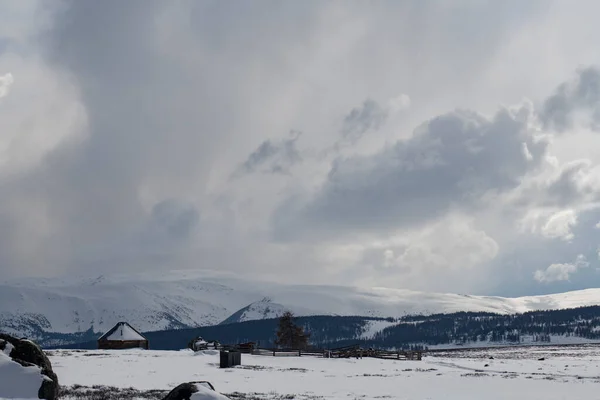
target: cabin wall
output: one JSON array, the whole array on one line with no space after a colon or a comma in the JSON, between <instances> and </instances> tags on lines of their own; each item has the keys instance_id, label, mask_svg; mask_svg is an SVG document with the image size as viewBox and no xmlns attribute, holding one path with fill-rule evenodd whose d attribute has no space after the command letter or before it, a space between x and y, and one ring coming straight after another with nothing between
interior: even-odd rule
<instances>
[{"instance_id":1,"label":"cabin wall","mask_svg":"<svg viewBox=\"0 0 600 400\"><path fill-rule=\"evenodd\" d=\"M143 341L108 341L104 340L102 341L98 341L98 349L123 349L140 348L147 349L149 348L147 340Z\"/></svg>"}]
</instances>

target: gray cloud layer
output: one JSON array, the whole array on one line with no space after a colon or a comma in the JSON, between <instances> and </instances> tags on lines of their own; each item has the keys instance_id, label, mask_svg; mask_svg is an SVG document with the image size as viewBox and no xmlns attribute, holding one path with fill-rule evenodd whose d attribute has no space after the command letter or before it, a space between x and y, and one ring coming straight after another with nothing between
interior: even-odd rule
<instances>
[{"instance_id":1,"label":"gray cloud layer","mask_svg":"<svg viewBox=\"0 0 600 400\"><path fill-rule=\"evenodd\" d=\"M0 264L4 277L184 268L217 268L282 280L394 286L422 289L484 293L519 294L578 288L600 281L596 275L600 194L598 136L579 132L580 128L598 130L600 73L596 67L579 68L571 80L564 81L581 65L600 65L600 58L583 39L597 34L592 16L599 11L595 2L582 2L577 11L561 2L356 2L230 3L215 1L67 1L53 6L30 0L0 15ZM551 49L532 38L551 37L557 17L570 27ZM581 253L589 261L589 268L569 268ZM519 102L524 95L541 101L524 101L517 107L497 106ZM548 279L535 278L536 271L548 271Z\"/></svg>"},{"instance_id":2,"label":"gray cloud layer","mask_svg":"<svg viewBox=\"0 0 600 400\"><path fill-rule=\"evenodd\" d=\"M546 141L536 139L527 126L529 110L523 108L514 113L502 109L492 120L470 111L459 111L437 117L418 128L410 139L401 141L373 155L338 159L334 162L325 183L309 202L296 211L298 220L289 221L291 210L286 206L276 214L284 221L279 236L293 236L301 231L313 233L317 229L334 229L336 235L366 229L384 229L405 228L438 218L453 209L469 209L478 206L483 196L490 190L503 191L512 189L518 185L522 177L539 166L544 156L547 145ZM276 216L275 225L281 223Z\"/></svg>"}]
</instances>

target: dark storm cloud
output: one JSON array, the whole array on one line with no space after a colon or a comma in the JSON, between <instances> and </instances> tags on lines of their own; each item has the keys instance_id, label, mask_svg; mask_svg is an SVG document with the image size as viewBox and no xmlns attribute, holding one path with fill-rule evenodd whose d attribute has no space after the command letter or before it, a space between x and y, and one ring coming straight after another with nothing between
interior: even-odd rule
<instances>
[{"instance_id":1,"label":"dark storm cloud","mask_svg":"<svg viewBox=\"0 0 600 400\"><path fill-rule=\"evenodd\" d=\"M537 167L545 154L547 143L535 139L527 127L528 110L524 108L515 113L502 109L490 120L474 112L460 111L436 117L419 128L411 139L400 141L376 154L370 156L343 158L334 161L324 186L306 203L299 203L299 199L292 199L274 215L275 231L279 237L294 237L297 232L334 231L336 235L344 231L348 233L359 230L406 228L438 218L453 208L468 209L477 204L480 198L489 191L505 191L517 186L523 176Z\"/></svg>"}]
</instances>

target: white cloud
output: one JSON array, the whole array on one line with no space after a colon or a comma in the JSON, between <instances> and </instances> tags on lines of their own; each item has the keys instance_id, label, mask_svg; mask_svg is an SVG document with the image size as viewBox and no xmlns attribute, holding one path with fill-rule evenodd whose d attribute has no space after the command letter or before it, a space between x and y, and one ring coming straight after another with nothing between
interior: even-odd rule
<instances>
[{"instance_id":1,"label":"white cloud","mask_svg":"<svg viewBox=\"0 0 600 400\"><path fill-rule=\"evenodd\" d=\"M393 250L389 249L384 250L383 261L383 266L386 268L390 268L394 266L396 262Z\"/></svg>"},{"instance_id":2,"label":"white cloud","mask_svg":"<svg viewBox=\"0 0 600 400\"><path fill-rule=\"evenodd\" d=\"M534 273L534 279L541 283L548 283L560 281L568 281L572 275L579 271L582 268L587 268L589 265L584 255L578 255L578 256L574 263L558 263L552 264L544 270L536 270Z\"/></svg>"},{"instance_id":3,"label":"white cloud","mask_svg":"<svg viewBox=\"0 0 600 400\"><path fill-rule=\"evenodd\" d=\"M397 113L401 111L403 111L409 108L411 104L411 100L409 96L405 94L400 94L400 95L389 100L388 105L389 103L389 108L392 113Z\"/></svg>"},{"instance_id":4,"label":"white cloud","mask_svg":"<svg viewBox=\"0 0 600 400\"><path fill-rule=\"evenodd\" d=\"M533 161L534 159L533 155L531 153L528 148L527 143L523 143L522 145L523 153L526 159L530 161Z\"/></svg>"},{"instance_id":5,"label":"white cloud","mask_svg":"<svg viewBox=\"0 0 600 400\"><path fill-rule=\"evenodd\" d=\"M370 271L372 276L383 275L388 285L397 286L407 285L416 289L431 290L443 290L446 285L461 287L466 283L470 284L481 279L480 271L482 267L495 259L500 249L497 242L485 232L476 228L473 221L463 215L453 215L424 228L401 232L375 240L365 236L363 240L363 257L355 262L354 271L345 273L351 275L358 274L355 284L365 279L361 274ZM436 277L428 280L427 277Z\"/></svg>"},{"instance_id":6,"label":"white cloud","mask_svg":"<svg viewBox=\"0 0 600 400\"><path fill-rule=\"evenodd\" d=\"M397 260L400 265L409 266L426 271L434 269L457 270L463 271L489 262L498 254L499 248L497 243L483 231L476 229L473 222L463 216L457 215L445 219L434 225L427 228L419 235L411 236L411 240Z\"/></svg>"},{"instance_id":7,"label":"white cloud","mask_svg":"<svg viewBox=\"0 0 600 400\"><path fill-rule=\"evenodd\" d=\"M13 75L10 73L8 73L4 75L0 75L0 98L7 96L9 92L10 88L14 81Z\"/></svg>"},{"instance_id":8,"label":"white cloud","mask_svg":"<svg viewBox=\"0 0 600 400\"><path fill-rule=\"evenodd\" d=\"M558 281L565 281L569 279L571 273L575 273L578 269L578 267L572 264L565 263L563 264L552 264L545 270L536 270L534 274L535 281L547 283Z\"/></svg>"},{"instance_id":9,"label":"white cloud","mask_svg":"<svg viewBox=\"0 0 600 400\"><path fill-rule=\"evenodd\" d=\"M568 241L573 239L574 235L572 232L572 227L577 224L577 213L573 210L563 210L551 215L541 229L541 234L546 237L551 238L559 238Z\"/></svg>"},{"instance_id":10,"label":"white cloud","mask_svg":"<svg viewBox=\"0 0 600 400\"><path fill-rule=\"evenodd\" d=\"M14 176L38 165L53 151L75 139L82 139L86 121L86 113L79 98L78 90L66 75L50 68L37 58L32 59L15 55L11 57L0 57L0 68L6 66L19 71L19 83L11 86L14 81L11 73L0 79L0 95L11 93L0 101L0 177Z\"/></svg>"}]
</instances>

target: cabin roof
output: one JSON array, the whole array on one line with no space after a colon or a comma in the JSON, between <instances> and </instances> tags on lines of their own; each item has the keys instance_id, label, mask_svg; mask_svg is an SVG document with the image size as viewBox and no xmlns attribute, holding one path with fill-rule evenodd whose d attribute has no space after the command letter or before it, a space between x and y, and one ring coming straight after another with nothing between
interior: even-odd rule
<instances>
[{"instance_id":1,"label":"cabin roof","mask_svg":"<svg viewBox=\"0 0 600 400\"><path fill-rule=\"evenodd\" d=\"M134 328L126 322L118 322L116 325L100 337L98 340L115 341L143 341L148 340Z\"/></svg>"}]
</instances>

